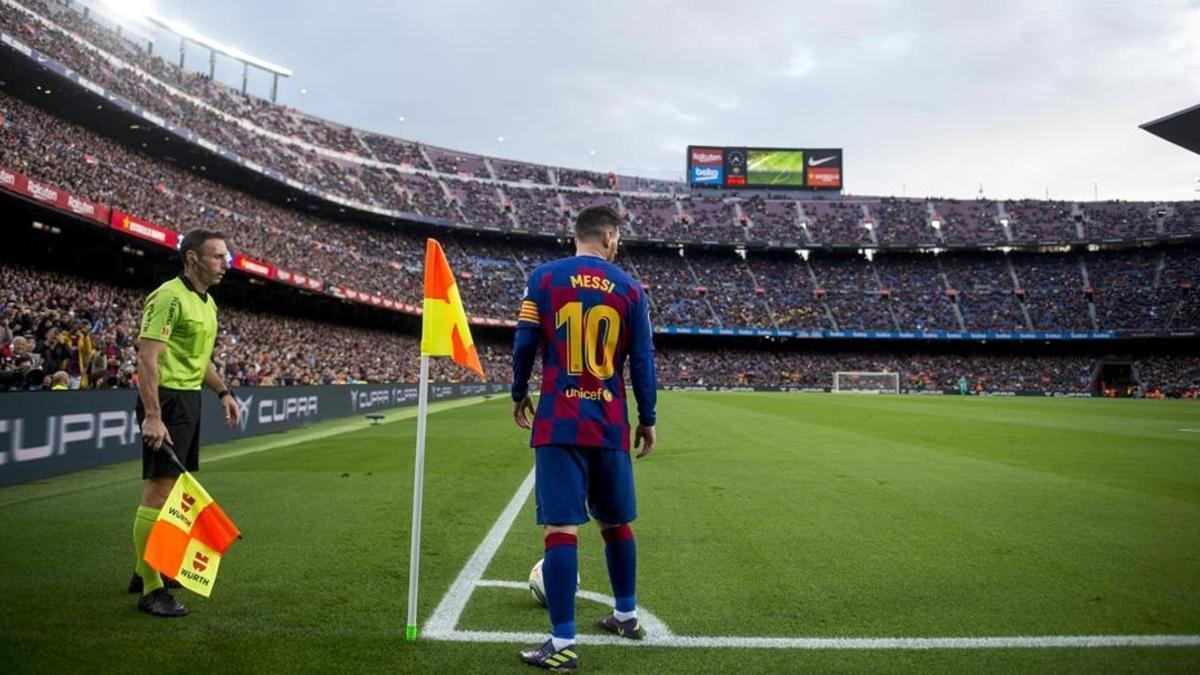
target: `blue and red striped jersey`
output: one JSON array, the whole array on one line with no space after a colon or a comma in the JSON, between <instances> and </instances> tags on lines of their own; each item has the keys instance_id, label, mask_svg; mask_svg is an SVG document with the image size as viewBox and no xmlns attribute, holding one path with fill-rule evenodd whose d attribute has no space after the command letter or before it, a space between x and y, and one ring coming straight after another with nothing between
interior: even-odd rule
<instances>
[{"instance_id":1,"label":"blue and red striped jersey","mask_svg":"<svg viewBox=\"0 0 1200 675\"><path fill-rule=\"evenodd\" d=\"M519 314L514 345L514 380L511 397L517 402L526 397L534 359L540 347L542 355L543 375L530 446L569 445L630 450L630 429L626 403L624 367L628 358L631 382L638 408L639 424L650 426L655 424L656 387L654 357L648 300L642 286L619 267L597 256L580 255L542 264L530 274Z\"/></svg>"}]
</instances>

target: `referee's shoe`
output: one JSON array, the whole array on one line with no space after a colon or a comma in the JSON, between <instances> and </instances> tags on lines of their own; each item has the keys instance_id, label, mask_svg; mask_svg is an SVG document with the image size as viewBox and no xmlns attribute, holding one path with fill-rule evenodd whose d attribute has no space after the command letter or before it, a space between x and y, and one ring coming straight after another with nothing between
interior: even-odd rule
<instances>
[{"instance_id":1,"label":"referee's shoe","mask_svg":"<svg viewBox=\"0 0 1200 675\"><path fill-rule=\"evenodd\" d=\"M139 610L158 617L181 617L187 614L188 610L181 604L164 588L158 588L145 595L139 597L137 605Z\"/></svg>"}]
</instances>

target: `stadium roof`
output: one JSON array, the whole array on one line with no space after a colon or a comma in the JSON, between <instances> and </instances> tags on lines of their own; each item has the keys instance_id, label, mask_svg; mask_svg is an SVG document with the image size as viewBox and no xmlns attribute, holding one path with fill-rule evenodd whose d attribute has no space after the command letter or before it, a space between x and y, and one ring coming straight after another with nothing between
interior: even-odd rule
<instances>
[{"instance_id":1,"label":"stadium roof","mask_svg":"<svg viewBox=\"0 0 1200 675\"><path fill-rule=\"evenodd\" d=\"M1142 129L1200 155L1200 104L1176 112L1153 121L1140 125Z\"/></svg>"}]
</instances>

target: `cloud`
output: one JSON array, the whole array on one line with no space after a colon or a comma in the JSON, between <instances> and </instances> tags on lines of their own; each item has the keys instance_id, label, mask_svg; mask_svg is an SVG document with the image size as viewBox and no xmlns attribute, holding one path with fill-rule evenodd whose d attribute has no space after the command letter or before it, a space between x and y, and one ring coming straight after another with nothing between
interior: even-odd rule
<instances>
[{"instance_id":1,"label":"cloud","mask_svg":"<svg viewBox=\"0 0 1200 675\"><path fill-rule=\"evenodd\" d=\"M789 79L797 79L805 77L814 72L817 66L816 60L811 52L807 50L804 50L789 57L786 68L782 71L782 76Z\"/></svg>"}]
</instances>

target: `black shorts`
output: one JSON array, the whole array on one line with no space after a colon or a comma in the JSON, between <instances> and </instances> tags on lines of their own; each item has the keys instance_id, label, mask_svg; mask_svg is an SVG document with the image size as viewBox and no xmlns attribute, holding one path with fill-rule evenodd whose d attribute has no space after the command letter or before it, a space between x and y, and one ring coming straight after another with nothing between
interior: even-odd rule
<instances>
[{"instance_id":1,"label":"black shorts","mask_svg":"<svg viewBox=\"0 0 1200 675\"><path fill-rule=\"evenodd\" d=\"M176 455L190 473L199 469L199 431L201 411L201 390L187 391L159 388L158 393L163 422L172 440ZM181 472L179 468L162 449L156 452L143 442L143 479L178 476ZM139 395L136 410L139 428L145 417L143 404Z\"/></svg>"}]
</instances>

